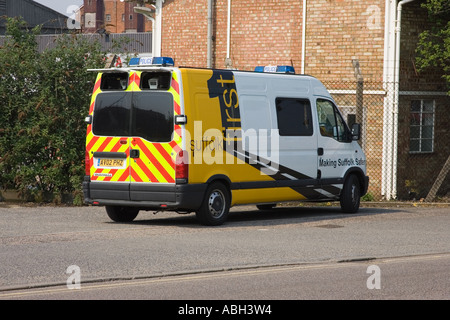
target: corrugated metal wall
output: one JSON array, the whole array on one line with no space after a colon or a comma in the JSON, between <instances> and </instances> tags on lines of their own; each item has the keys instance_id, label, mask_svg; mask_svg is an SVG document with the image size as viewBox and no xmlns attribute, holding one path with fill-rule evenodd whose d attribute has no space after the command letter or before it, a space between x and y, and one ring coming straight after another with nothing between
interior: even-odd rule
<instances>
[{"instance_id":1,"label":"corrugated metal wall","mask_svg":"<svg viewBox=\"0 0 450 320\"><path fill-rule=\"evenodd\" d=\"M110 34L109 36L96 34L81 34L76 36L84 37L92 41L96 41L100 42L102 49L107 52L111 52L112 45L117 41L123 41L127 43L122 46L123 50L123 53L129 52L142 53L152 53L152 33L126 33L122 34ZM43 52L44 50L53 48L55 45L55 40L59 35L51 34L53 35L41 35L37 36L38 48L39 52ZM4 44L5 36L0 36L0 46Z\"/></svg>"}]
</instances>

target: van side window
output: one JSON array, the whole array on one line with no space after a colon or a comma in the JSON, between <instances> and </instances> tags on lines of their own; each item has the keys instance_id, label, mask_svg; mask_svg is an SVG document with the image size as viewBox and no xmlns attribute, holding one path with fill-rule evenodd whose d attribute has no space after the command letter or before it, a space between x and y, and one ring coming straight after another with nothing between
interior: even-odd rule
<instances>
[{"instance_id":1,"label":"van side window","mask_svg":"<svg viewBox=\"0 0 450 320\"><path fill-rule=\"evenodd\" d=\"M311 105L309 100L294 98L276 98L276 106L278 127L280 136L313 136L313 127L311 113Z\"/></svg>"},{"instance_id":2,"label":"van side window","mask_svg":"<svg viewBox=\"0 0 450 320\"><path fill-rule=\"evenodd\" d=\"M330 101L322 99L317 99L317 112L319 121L320 135L333 138L338 141L343 142L347 142L351 141L350 137L351 137L350 133L342 117L334 104Z\"/></svg>"}]
</instances>

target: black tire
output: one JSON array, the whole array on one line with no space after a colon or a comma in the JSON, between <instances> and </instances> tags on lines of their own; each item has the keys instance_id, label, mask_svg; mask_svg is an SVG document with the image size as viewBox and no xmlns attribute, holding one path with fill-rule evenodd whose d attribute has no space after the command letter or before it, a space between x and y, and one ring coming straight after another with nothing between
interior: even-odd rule
<instances>
[{"instance_id":1,"label":"black tire","mask_svg":"<svg viewBox=\"0 0 450 320\"><path fill-rule=\"evenodd\" d=\"M256 205L256 207L260 210L264 211L265 210L269 210L273 209L276 205L277 204L263 204L259 205Z\"/></svg>"},{"instance_id":2,"label":"black tire","mask_svg":"<svg viewBox=\"0 0 450 320\"><path fill-rule=\"evenodd\" d=\"M209 226L217 226L223 224L227 219L230 207L230 193L226 186L222 183L218 182L213 182L207 189L203 202L200 208L196 213L196 217L201 224Z\"/></svg>"},{"instance_id":3,"label":"black tire","mask_svg":"<svg viewBox=\"0 0 450 320\"><path fill-rule=\"evenodd\" d=\"M360 205L361 189L359 180L356 175L351 174L346 180L344 184L340 200L341 210L346 213L356 213L358 210Z\"/></svg>"},{"instance_id":4,"label":"black tire","mask_svg":"<svg viewBox=\"0 0 450 320\"><path fill-rule=\"evenodd\" d=\"M106 211L110 219L116 222L130 222L134 220L137 216L139 212L139 209L129 207L115 206L106 206Z\"/></svg>"}]
</instances>

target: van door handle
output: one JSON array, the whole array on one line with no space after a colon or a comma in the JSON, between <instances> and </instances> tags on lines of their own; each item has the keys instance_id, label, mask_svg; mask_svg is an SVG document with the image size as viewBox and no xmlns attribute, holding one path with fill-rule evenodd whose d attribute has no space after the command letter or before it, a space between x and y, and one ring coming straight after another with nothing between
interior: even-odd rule
<instances>
[{"instance_id":1,"label":"van door handle","mask_svg":"<svg viewBox=\"0 0 450 320\"><path fill-rule=\"evenodd\" d=\"M322 148L318 148L317 151L319 156L322 156L324 153L324 149Z\"/></svg>"},{"instance_id":2,"label":"van door handle","mask_svg":"<svg viewBox=\"0 0 450 320\"><path fill-rule=\"evenodd\" d=\"M135 159L140 157L140 150L136 149L132 149L131 151L130 149L130 158L134 158Z\"/></svg>"}]
</instances>

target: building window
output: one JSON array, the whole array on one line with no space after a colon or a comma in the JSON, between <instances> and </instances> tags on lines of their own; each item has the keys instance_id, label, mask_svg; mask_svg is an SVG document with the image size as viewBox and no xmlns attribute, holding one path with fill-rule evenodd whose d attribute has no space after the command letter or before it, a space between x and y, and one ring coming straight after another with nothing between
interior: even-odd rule
<instances>
[{"instance_id":1,"label":"building window","mask_svg":"<svg viewBox=\"0 0 450 320\"><path fill-rule=\"evenodd\" d=\"M435 104L435 100L411 100L410 117L410 153L426 153L433 152L434 138L434 124Z\"/></svg>"},{"instance_id":2,"label":"building window","mask_svg":"<svg viewBox=\"0 0 450 320\"><path fill-rule=\"evenodd\" d=\"M129 20L133 20L133 15L130 14L129 16Z\"/></svg>"},{"instance_id":3,"label":"building window","mask_svg":"<svg viewBox=\"0 0 450 320\"><path fill-rule=\"evenodd\" d=\"M125 14L122 14L122 21L125 21Z\"/></svg>"},{"instance_id":4,"label":"building window","mask_svg":"<svg viewBox=\"0 0 450 320\"><path fill-rule=\"evenodd\" d=\"M106 21L110 22L111 20L111 14L106 14Z\"/></svg>"}]
</instances>

